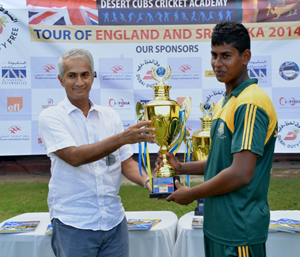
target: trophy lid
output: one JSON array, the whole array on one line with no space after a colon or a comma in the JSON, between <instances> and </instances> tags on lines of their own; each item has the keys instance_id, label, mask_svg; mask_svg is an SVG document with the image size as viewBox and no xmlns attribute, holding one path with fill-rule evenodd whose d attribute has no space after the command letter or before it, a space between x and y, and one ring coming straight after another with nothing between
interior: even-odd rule
<instances>
[{"instance_id":1,"label":"trophy lid","mask_svg":"<svg viewBox=\"0 0 300 257\"><path fill-rule=\"evenodd\" d=\"M152 70L151 74L154 80L156 80L158 82L157 86L163 86L165 85L164 82L165 81L169 79L171 75L171 70L170 66L162 67L164 66L161 66L157 67L153 67Z\"/></svg>"},{"instance_id":2,"label":"trophy lid","mask_svg":"<svg viewBox=\"0 0 300 257\"><path fill-rule=\"evenodd\" d=\"M205 102L204 104L202 103L201 102L200 107L201 111L206 115L204 117L200 118L202 122L202 130L205 131L210 131L212 122L212 117L211 115L214 109L214 103Z\"/></svg>"}]
</instances>

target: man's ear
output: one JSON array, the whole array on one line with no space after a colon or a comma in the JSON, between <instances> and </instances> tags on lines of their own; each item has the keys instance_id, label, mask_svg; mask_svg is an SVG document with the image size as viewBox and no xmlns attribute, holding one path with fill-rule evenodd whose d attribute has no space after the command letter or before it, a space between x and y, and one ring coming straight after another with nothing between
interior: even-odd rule
<instances>
[{"instance_id":1,"label":"man's ear","mask_svg":"<svg viewBox=\"0 0 300 257\"><path fill-rule=\"evenodd\" d=\"M59 75L58 74L58 78L59 80L61 85L64 87L64 83L63 78Z\"/></svg>"},{"instance_id":2,"label":"man's ear","mask_svg":"<svg viewBox=\"0 0 300 257\"><path fill-rule=\"evenodd\" d=\"M248 49L246 49L243 53L242 55L243 59L243 64L247 66L251 58L251 51Z\"/></svg>"}]
</instances>

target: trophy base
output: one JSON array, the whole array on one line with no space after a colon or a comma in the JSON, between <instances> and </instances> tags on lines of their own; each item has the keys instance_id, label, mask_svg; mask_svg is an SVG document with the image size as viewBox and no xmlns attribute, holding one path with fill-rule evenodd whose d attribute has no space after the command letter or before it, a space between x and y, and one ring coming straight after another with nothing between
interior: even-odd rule
<instances>
[{"instance_id":1,"label":"trophy base","mask_svg":"<svg viewBox=\"0 0 300 257\"><path fill-rule=\"evenodd\" d=\"M197 203L197 207L195 209L194 215L197 216L203 216L203 209L204 199L198 199Z\"/></svg>"},{"instance_id":2,"label":"trophy base","mask_svg":"<svg viewBox=\"0 0 300 257\"><path fill-rule=\"evenodd\" d=\"M152 178L152 188L153 190L151 194L150 193L150 198L166 198L170 195L177 189L175 185L175 180L178 180L180 183L180 178L179 176L175 176L173 177L156 177Z\"/></svg>"}]
</instances>

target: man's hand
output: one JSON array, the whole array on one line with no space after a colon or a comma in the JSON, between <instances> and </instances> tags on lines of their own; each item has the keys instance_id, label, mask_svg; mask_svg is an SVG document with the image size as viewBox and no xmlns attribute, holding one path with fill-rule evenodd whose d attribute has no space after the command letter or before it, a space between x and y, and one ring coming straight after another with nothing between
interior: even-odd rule
<instances>
[{"instance_id":1,"label":"man's hand","mask_svg":"<svg viewBox=\"0 0 300 257\"><path fill-rule=\"evenodd\" d=\"M177 188L177 190L165 199L169 202L172 201L173 201L181 205L187 205L191 203L195 200L192 194L191 193L191 188L185 186L181 186L181 185L178 180L175 180L175 184Z\"/></svg>"},{"instance_id":2,"label":"man's hand","mask_svg":"<svg viewBox=\"0 0 300 257\"><path fill-rule=\"evenodd\" d=\"M181 164L178 160L174 155L173 153L167 152L166 155L168 161L170 165L174 168L176 175L180 175L181 165ZM157 161L155 162L155 166L154 170L156 173L159 169L159 168L163 166L163 158L161 153L159 152L157 157Z\"/></svg>"},{"instance_id":3,"label":"man's hand","mask_svg":"<svg viewBox=\"0 0 300 257\"><path fill-rule=\"evenodd\" d=\"M144 127L151 124L151 121L141 121L136 124L133 125L128 128L123 132L122 133L122 138L126 143L124 144L134 144L140 142L149 141L153 141L156 135L152 133L155 132L155 128L148 128Z\"/></svg>"}]
</instances>

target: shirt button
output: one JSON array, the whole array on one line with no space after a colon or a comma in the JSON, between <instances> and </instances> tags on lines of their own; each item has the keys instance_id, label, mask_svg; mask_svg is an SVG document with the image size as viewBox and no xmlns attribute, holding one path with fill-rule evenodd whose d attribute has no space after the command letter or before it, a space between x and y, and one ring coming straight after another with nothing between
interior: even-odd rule
<instances>
[{"instance_id":1,"label":"shirt button","mask_svg":"<svg viewBox=\"0 0 300 257\"><path fill-rule=\"evenodd\" d=\"M99 197L102 197L102 194L100 194Z\"/></svg>"},{"instance_id":2,"label":"shirt button","mask_svg":"<svg viewBox=\"0 0 300 257\"><path fill-rule=\"evenodd\" d=\"M99 178L96 180L99 182L102 180Z\"/></svg>"}]
</instances>

